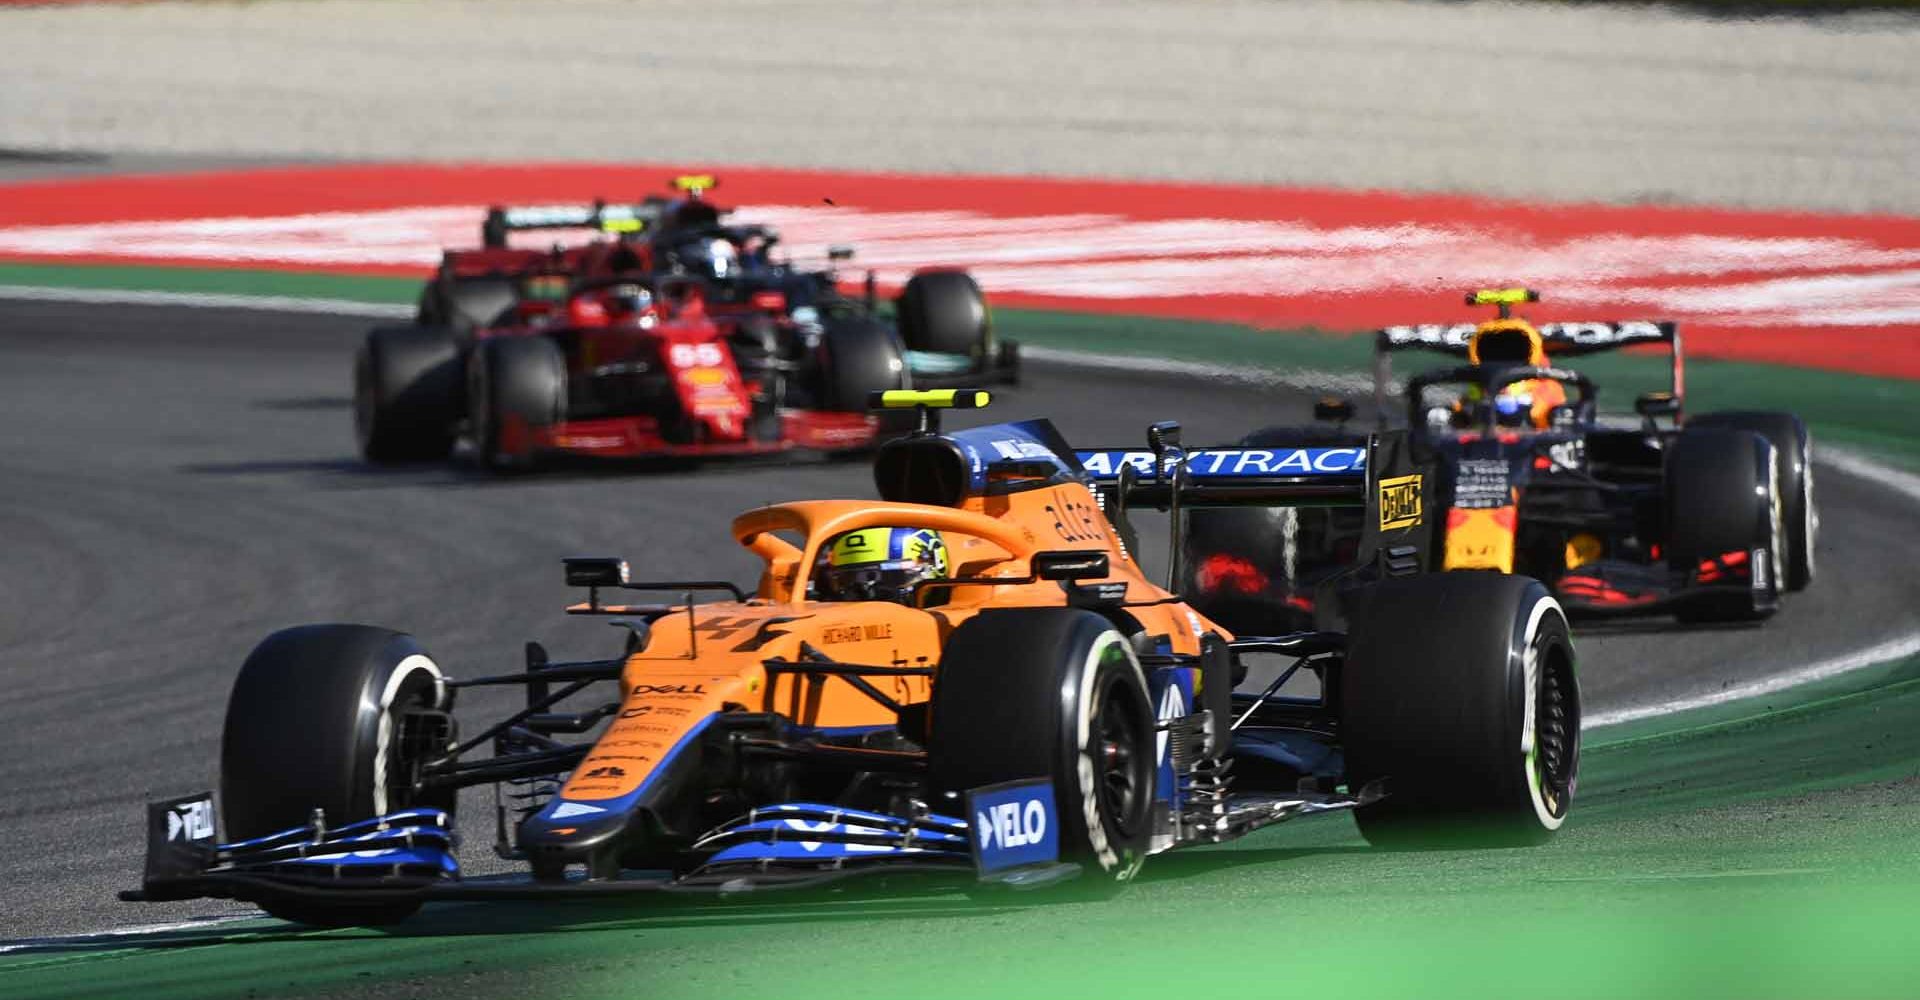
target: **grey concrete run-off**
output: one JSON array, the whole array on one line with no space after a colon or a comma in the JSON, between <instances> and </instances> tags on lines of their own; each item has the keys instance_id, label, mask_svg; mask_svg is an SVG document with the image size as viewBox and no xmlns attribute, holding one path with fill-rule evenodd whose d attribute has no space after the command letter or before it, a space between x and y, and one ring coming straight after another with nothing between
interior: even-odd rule
<instances>
[{"instance_id":1,"label":"grey concrete run-off","mask_svg":"<svg viewBox=\"0 0 1920 1000\"><path fill-rule=\"evenodd\" d=\"M1061 174L1460 191L1531 198L1702 203L1908 213L1920 206L1920 19L1884 14L1822 19L1716 20L1664 9L1368 0L1070 2L740 1L291 0L269 4L169 3L0 11L0 147L251 157L654 160L923 171Z\"/></svg>"}]
</instances>

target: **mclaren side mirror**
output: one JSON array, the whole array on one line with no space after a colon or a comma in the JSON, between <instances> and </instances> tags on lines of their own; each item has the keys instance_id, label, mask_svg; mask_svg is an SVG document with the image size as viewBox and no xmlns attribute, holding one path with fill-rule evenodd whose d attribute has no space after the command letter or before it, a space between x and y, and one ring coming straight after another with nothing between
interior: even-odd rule
<instances>
[{"instance_id":1,"label":"mclaren side mirror","mask_svg":"<svg viewBox=\"0 0 1920 1000\"><path fill-rule=\"evenodd\" d=\"M566 585L577 587L618 587L629 583L631 578L629 565L626 560L612 557L569 557L563 559Z\"/></svg>"},{"instance_id":2,"label":"mclaren side mirror","mask_svg":"<svg viewBox=\"0 0 1920 1000\"><path fill-rule=\"evenodd\" d=\"M1172 448L1179 448L1181 444L1181 425L1176 421L1161 421L1150 425L1147 432L1147 438L1150 449L1157 454Z\"/></svg>"},{"instance_id":3,"label":"mclaren side mirror","mask_svg":"<svg viewBox=\"0 0 1920 1000\"><path fill-rule=\"evenodd\" d=\"M1098 551L1051 551L1035 553L1030 559L1034 576L1041 580L1058 581L1073 581L1102 578L1110 574L1109 558L1107 553Z\"/></svg>"}]
</instances>

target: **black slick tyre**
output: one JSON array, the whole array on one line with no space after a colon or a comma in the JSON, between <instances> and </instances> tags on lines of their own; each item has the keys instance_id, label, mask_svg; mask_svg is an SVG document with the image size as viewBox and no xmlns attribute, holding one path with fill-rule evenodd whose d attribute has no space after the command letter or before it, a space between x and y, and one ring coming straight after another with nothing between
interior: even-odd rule
<instances>
[{"instance_id":1,"label":"black slick tyre","mask_svg":"<svg viewBox=\"0 0 1920 1000\"><path fill-rule=\"evenodd\" d=\"M1813 579L1819 517L1814 494L1811 438L1805 423L1793 414L1776 411L1727 411L1699 415L1688 419L1688 428L1713 427L1751 431L1767 439L1778 452L1780 465L1780 486L1785 549L1782 560L1784 589L1793 593L1804 590Z\"/></svg>"},{"instance_id":2,"label":"black slick tyre","mask_svg":"<svg viewBox=\"0 0 1920 1000\"><path fill-rule=\"evenodd\" d=\"M1142 670L1125 638L1105 618L1084 610L1043 608L986 611L964 623L951 636L942 655L930 709L929 780L936 791L956 792L1017 779L1051 778L1059 817L1061 859L1082 865L1082 883L1098 892L1123 886L1138 871L1148 848L1157 769L1154 717Z\"/></svg>"},{"instance_id":3,"label":"black slick tyre","mask_svg":"<svg viewBox=\"0 0 1920 1000\"><path fill-rule=\"evenodd\" d=\"M461 406L462 376L458 353L452 334L444 328L417 326L376 327L367 334L356 356L354 368L354 411L356 440L363 458L373 463L445 459L451 450Z\"/></svg>"},{"instance_id":4,"label":"black slick tyre","mask_svg":"<svg viewBox=\"0 0 1920 1000\"><path fill-rule=\"evenodd\" d=\"M825 331L816 368L820 382L817 396L823 409L845 412L865 412L871 392L911 387L909 375L899 338L885 325L869 318L846 316L829 320ZM882 439L912 431L912 411L898 410L878 413Z\"/></svg>"},{"instance_id":5,"label":"black slick tyre","mask_svg":"<svg viewBox=\"0 0 1920 1000\"><path fill-rule=\"evenodd\" d=\"M1355 593L1350 599L1348 649L1340 677L1342 736L1349 789L1356 793L1377 780L1387 795L1354 811L1361 832L1376 846L1407 848L1529 845L1543 842L1561 826L1573 803L1579 761L1581 713L1575 654L1564 612L1542 584L1524 576L1456 573L1423 575L1385 581Z\"/></svg>"},{"instance_id":6,"label":"black slick tyre","mask_svg":"<svg viewBox=\"0 0 1920 1000\"><path fill-rule=\"evenodd\" d=\"M454 794L413 795L413 772L427 755L443 753L453 734L446 710L448 694L436 663L411 636L371 626L331 624L295 627L272 634L250 653L230 693L222 739L221 798L228 837L241 841L308 823L315 808L322 809L328 826L338 826L407 808L426 807L454 811ZM270 914L299 922L326 926L391 923L412 913L418 903L344 903L276 902L262 905Z\"/></svg>"},{"instance_id":7,"label":"black slick tyre","mask_svg":"<svg viewBox=\"0 0 1920 1000\"><path fill-rule=\"evenodd\" d=\"M428 283L424 289L417 313L419 324L446 327L463 338L477 329L494 325L518 300L518 290L513 279L490 277L470 277L466 278L444 278Z\"/></svg>"},{"instance_id":8,"label":"black slick tyre","mask_svg":"<svg viewBox=\"0 0 1920 1000\"><path fill-rule=\"evenodd\" d=\"M541 336L510 336L483 339L474 346L468 366L467 398L469 406L469 427L477 458L483 467L498 472L528 467L535 458L521 440L525 432L547 428L563 419L567 391L565 361L559 346Z\"/></svg>"},{"instance_id":9,"label":"black slick tyre","mask_svg":"<svg viewBox=\"0 0 1920 1000\"><path fill-rule=\"evenodd\" d=\"M1777 609L1785 552L1785 522L1778 452L1767 439L1748 430L1709 427L1683 430L1668 449L1665 476L1668 563L1676 574L1691 574L1703 563L1735 554L1747 556L1751 586L1704 588L1676 609L1676 618L1687 623L1758 621L1771 616Z\"/></svg>"},{"instance_id":10,"label":"black slick tyre","mask_svg":"<svg viewBox=\"0 0 1920 1000\"><path fill-rule=\"evenodd\" d=\"M966 356L972 359L976 368L983 366L993 357L994 345L990 312L984 295L975 280L963 271L921 271L910 278L897 303L900 336L909 350Z\"/></svg>"}]
</instances>

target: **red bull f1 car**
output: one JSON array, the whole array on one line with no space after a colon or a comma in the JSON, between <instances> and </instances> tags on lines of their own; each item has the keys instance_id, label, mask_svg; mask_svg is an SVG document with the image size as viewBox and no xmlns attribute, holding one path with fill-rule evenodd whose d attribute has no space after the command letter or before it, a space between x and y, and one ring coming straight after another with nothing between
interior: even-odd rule
<instances>
[{"instance_id":1,"label":"red bull f1 car","mask_svg":"<svg viewBox=\"0 0 1920 1000\"><path fill-rule=\"evenodd\" d=\"M1432 490L1403 483L1380 517L1432 516L1432 563L1443 569L1520 573L1545 581L1572 614L1596 616L1670 613L1687 622L1757 620L1773 615L1784 593L1805 588L1813 577L1817 523L1809 431L1792 413L1744 411L1689 415L1683 412L1684 370L1679 328L1671 322L1575 322L1535 326L1511 313L1514 305L1539 299L1534 291L1510 289L1474 293L1467 302L1498 307L1499 317L1488 322L1388 327L1376 335L1376 398L1384 422L1389 413L1390 355L1420 349L1468 359L1470 365L1417 374L1404 387L1405 420L1419 461L1430 465ZM1350 557L1363 527L1353 513L1219 511L1200 515L1190 527L1189 592L1196 605L1236 628L1276 620L1312 620L1318 582ZM1637 345L1666 346L1671 358L1671 389L1636 400L1637 427L1602 423L1592 380L1552 359ZM1338 426L1266 428L1242 442L1263 447L1348 444L1361 439ZM1333 403L1321 414L1337 422L1351 416L1351 404Z\"/></svg>"},{"instance_id":2,"label":"red bull f1 car","mask_svg":"<svg viewBox=\"0 0 1920 1000\"><path fill-rule=\"evenodd\" d=\"M1146 576L1135 559L1129 512L1251 505L1344 505L1381 524L1380 504L1412 470L1403 433L1371 435L1349 449L1184 450L1176 424L1154 425L1147 448L1074 451L1044 419L940 433L939 407L983 405L985 391L885 392L879 404L917 414L921 430L883 446L874 462L879 501L807 501L750 509L732 522L732 538L763 560L758 583L636 579L621 558L567 559L566 580L587 592L571 613L617 618L625 645L608 658L560 662L529 643L523 670L492 676L451 673L413 635L362 625L306 625L270 635L242 665L227 707L218 802L210 792L152 804L145 882L126 899L240 898L291 920L323 925L390 923L432 900L735 892L828 883L858 875L943 877L978 892L1070 881L1098 890L1123 886L1153 853L1228 840L1282 819L1350 809L1371 841L1401 844L1433 836L1535 844L1561 827L1575 795L1581 714L1574 652L1559 604L1526 577L1420 573L1421 518L1367 531L1340 596L1345 629L1237 636ZM901 529L945 555L894 591L848 590L831 556L880 529ZM467 875L453 848L457 791L492 786L496 852L520 864L517 874ZM505 686L524 690L525 706L467 732L456 706L464 690ZM1290 666L1257 694L1233 692L1249 662L1264 656ZM1294 676L1319 678L1317 695L1282 694ZM658 603L609 603L608 592L656 594Z\"/></svg>"}]
</instances>

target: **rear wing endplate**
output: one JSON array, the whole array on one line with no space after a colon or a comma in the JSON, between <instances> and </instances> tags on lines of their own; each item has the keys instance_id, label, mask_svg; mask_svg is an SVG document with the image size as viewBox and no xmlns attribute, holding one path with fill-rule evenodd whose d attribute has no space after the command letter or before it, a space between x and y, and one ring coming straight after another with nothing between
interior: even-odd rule
<instances>
[{"instance_id":1,"label":"rear wing endplate","mask_svg":"<svg viewBox=\"0 0 1920 1000\"><path fill-rule=\"evenodd\" d=\"M558 205L510 207L496 206L489 209L482 226L483 246L494 249L507 247L509 233L527 231L588 228L611 233L631 234L642 232L659 220L662 205L656 201L633 204L611 204L597 201L587 205Z\"/></svg>"}]
</instances>

